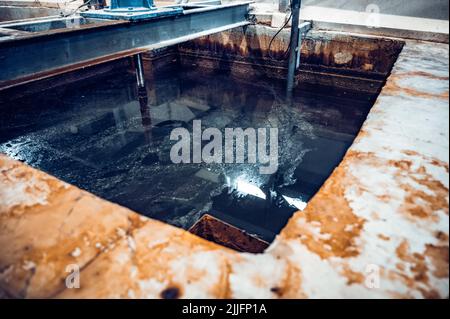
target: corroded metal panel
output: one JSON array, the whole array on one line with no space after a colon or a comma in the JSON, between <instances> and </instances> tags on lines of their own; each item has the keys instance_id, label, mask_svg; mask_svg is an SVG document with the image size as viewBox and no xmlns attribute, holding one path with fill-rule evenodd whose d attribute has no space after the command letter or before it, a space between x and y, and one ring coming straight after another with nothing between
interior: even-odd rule
<instances>
[{"instance_id":1,"label":"corroded metal panel","mask_svg":"<svg viewBox=\"0 0 450 319\"><path fill-rule=\"evenodd\" d=\"M249 234L244 231L206 213L202 218L189 229L190 232L210 241L240 252L261 253L268 247L268 243L256 237Z\"/></svg>"}]
</instances>

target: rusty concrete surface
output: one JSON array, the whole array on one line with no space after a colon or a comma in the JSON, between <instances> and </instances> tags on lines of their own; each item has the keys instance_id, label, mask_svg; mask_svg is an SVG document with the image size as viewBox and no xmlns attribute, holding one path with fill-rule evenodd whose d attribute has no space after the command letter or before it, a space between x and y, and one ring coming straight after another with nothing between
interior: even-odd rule
<instances>
[{"instance_id":1,"label":"rusty concrete surface","mask_svg":"<svg viewBox=\"0 0 450 319\"><path fill-rule=\"evenodd\" d=\"M300 72L298 73L297 80L304 83L316 84L336 87L374 94L378 93L383 85L397 57L403 46L403 41L335 32L313 31L304 38L302 43ZM178 45L179 60L184 65L196 64L205 69L216 70L220 69L231 76L266 76L272 78L285 79L287 72L287 60L284 56L289 46L289 29L284 30L275 37L276 29L255 24L244 29L236 29L204 37Z\"/></svg>"},{"instance_id":2,"label":"rusty concrete surface","mask_svg":"<svg viewBox=\"0 0 450 319\"><path fill-rule=\"evenodd\" d=\"M105 201L5 156L0 157L0 290L9 297L104 298L390 298L449 298L449 195L449 110L448 99L449 45L408 41L394 67L392 74L357 138L344 159L305 210L294 215L286 227L264 254L255 255L235 252L209 242L179 229L140 216L126 209ZM80 289L65 289L66 267L76 264L81 268Z\"/></svg>"}]
</instances>

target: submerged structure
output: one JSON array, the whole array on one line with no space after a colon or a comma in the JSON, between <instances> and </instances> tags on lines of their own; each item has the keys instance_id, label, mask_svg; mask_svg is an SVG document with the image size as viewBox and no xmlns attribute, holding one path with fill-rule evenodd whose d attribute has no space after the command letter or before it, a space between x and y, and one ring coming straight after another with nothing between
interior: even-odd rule
<instances>
[{"instance_id":1,"label":"submerged structure","mask_svg":"<svg viewBox=\"0 0 450 319\"><path fill-rule=\"evenodd\" d=\"M403 17L310 6L300 7L300 1L292 1L291 12L279 12L283 4L213 1L169 3L113 0L109 5L82 3L61 15L0 22L0 247L0 288L5 297L232 298L444 298L448 297L448 29L448 21L419 17ZM79 267L83 284L79 287L67 286L67 265Z\"/></svg>"}]
</instances>

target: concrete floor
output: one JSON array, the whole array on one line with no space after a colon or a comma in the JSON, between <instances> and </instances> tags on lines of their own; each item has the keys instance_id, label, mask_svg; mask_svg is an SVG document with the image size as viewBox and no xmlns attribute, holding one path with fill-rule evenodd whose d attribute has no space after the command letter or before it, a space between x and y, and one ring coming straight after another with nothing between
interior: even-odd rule
<instances>
[{"instance_id":1,"label":"concrete floor","mask_svg":"<svg viewBox=\"0 0 450 319\"><path fill-rule=\"evenodd\" d=\"M302 0L303 6L317 6L341 9L350 10L354 10L362 12L366 11L367 5L376 4L380 9L380 13L404 16L448 20L449 18L449 2L446 0L429 0L427 1L419 0L357 0L359 1L352 0Z\"/></svg>"}]
</instances>

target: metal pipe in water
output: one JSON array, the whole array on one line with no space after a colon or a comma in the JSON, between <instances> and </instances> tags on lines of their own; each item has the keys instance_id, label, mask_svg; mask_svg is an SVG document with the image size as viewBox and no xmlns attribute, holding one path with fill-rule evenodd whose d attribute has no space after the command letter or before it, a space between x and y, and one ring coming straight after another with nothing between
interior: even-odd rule
<instances>
[{"instance_id":1,"label":"metal pipe in water","mask_svg":"<svg viewBox=\"0 0 450 319\"><path fill-rule=\"evenodd\" d=\"M289 57L289 61L287 81L287 91L289 94L293 91L295 78L295 74L297 61L297 53L299 50L299 24L300 14L301 0L291 0L292 19L291 26L291 32L290 41L291 45Z\"/></svg>"},{"instance_id":2,"label":"metal pipe in water","mask_svg":"<svg viewBox=\"0 0 450 319\"><path fill-rule=\"evenodd\" d=\"M137 84L138 88L144 88L145 86L144 68L143 65L142 54L138 54L134 56L134 62L136 70L136 74Z\"/></svg>"}]
</instances>

